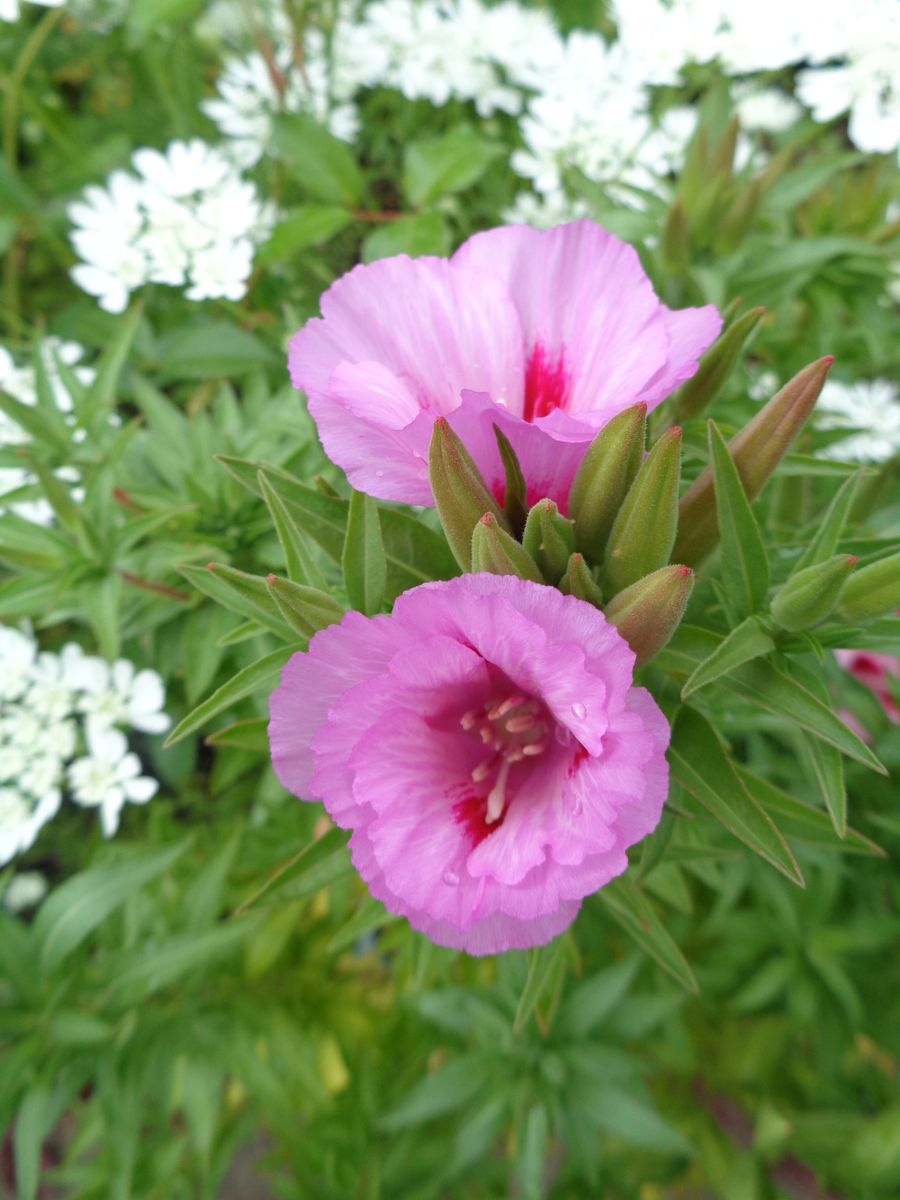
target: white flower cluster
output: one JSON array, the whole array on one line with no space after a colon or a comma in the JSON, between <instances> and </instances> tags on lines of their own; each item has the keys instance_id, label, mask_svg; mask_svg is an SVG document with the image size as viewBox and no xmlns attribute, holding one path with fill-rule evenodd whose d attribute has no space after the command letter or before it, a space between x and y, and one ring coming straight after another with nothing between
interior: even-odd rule
<instances>
[{"instance_id":1,"label":"white flower cluster","mask_svg":"<svg viewBox=\"0 0 900 1200\"><path fill-rule=\"evenodd\" d=\"M94 369L79 364L85 352L78 344L49 337L40 342L40 353L56 407L69 421L74 421L72 398L57 368L60 362L72 368L75 378L86 387L94 380ZM0 511L10 509L26 519L39 524L50 524L54 513L45 499L9 501L5 497L34 482L34 477L23 467L12 465L0 465ZM18 366L7 350L0 346L0 389L24 405L33 406L38 403L36 370L33 365ZM16 421L0 411L0 450L25 444L29 441L29 435ZM56 474L67 482L78 482L78 473L71 468L63 467Z\"/></svg>"},{"instance_id":2,"label":"white flower cluster","mask_svg":"<svg viewBox=\"0 0 900 1200\"><path fill-rule=\"evenodd\" d=\"M0 0L0 21L11 22L17 21L21 15L21 5L20 0ZM65 0L30 0L30 3L49 8L61 7L65 2Z\"/></svg>"},{"instance_id":3,"label":"white flower cluster","mask_svg":"<svg viewBox=\"0 0 900 1200\"><path fill-rule=\"evenodd\" d=\"M826 429L847 429L851 431L848 437L832 444L828 451L829 455L854 461L873 462L886 460L900 453L900 390L895 383L885 379L847 383L829 379L824 386L816 406L819 427Z\"/></svg>"},{"instance_id":4,"label":"white flower cluster","mask_svg":"<svg viewBox=\"0 0 900 1200\"><path fill-rule=\"evenodd\" d=\"M149 282L186 287L189 300L223 297L236 301L245 294L255 248L269 233L275 214L259 199L255 186L243 177L224 153L198 139L171 142L164 153L148 148L137 150L131 158L135 174L120 170L112 173L105 187L91 186L67 210L75 228L70 238L83 261L72 270L73 280L110 312L124 311L131 291Z\"/></svg>"},{"instance_id":5,"label":"white flower cluster","mask_svg":"<svg viewBox=\"0 0 900 1200\"><path fill-rule=\"evenodd\" d=\"M58 811L65 791L79 805L98 808L104 836L112 836L118 828L120 812L126 802L145 803L159 790L157 780L144 775L137 755L129 751L123 727L151 733L164 732L171 722L163 711L165 696L161 678L152 670L136 670L132 663L122 659L111 665L99 658L86 655L78 644L67 644L59 654L40 652L32 638L10 628L0 626L0 865L31 846L40 830Z\"/></svg>"},{"instance_id":6,"label":"white flower cluster","mask_svg":"<svg viewBox=\"0 0 900 1200\"><path fill-rule=\"evenodd\" d=\"M513 167L532 182L547 213L564 211L563 176L574 167L593 178L646 187L681 154L693 123L678 111L657 126L649 116L650 87L677 84L686 65L716 60L737 77L802 64L797 89L817 119L828 120L849 110L851 138L864 150L893 150L900 139L900 4L895 0L861 0L855 5L832 3L824 15L818 0L657 0L615 0L612 8L619 35L611 46L597 33L576 30L564 39L547 13L509 0L490 6L479 0L376 0L358 12L352 2L342 6L330 38L317 31L307 33L301 56L295 55L288 29L270 17L278 79L259 53L229 61L219 81L219 97L206 103L205 110L234 143L239 162L255 163L264 153L274 112L304 110L324 121L336 135L351 140L359 123L352 99L362 89L383 86L441 106L453 98L472 102L483 117L499 110L519 114L524 145L513 157ZM785 90L740 84L737 108L748 129L780 130L789 126L804 110ZM519 201L524 211L536 212L528 200Z\"/></svg>"}]
</instances>

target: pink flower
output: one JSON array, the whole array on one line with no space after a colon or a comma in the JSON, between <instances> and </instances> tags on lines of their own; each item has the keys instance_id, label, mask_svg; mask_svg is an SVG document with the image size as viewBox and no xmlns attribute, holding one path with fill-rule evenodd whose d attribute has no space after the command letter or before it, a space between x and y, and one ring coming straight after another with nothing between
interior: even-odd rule
<instances>
[{"instance_id":1,"label":"pink flower","mask_svg":"<svg viewBox=\"0 0 900 1200\"><path fill-rule=\"evenodd\" d=\"M900 680L900 658L886 654L861 650L838 649L834 652L839 663L875 694L890 721L900 724L900 708L891 687L891 680ZM848 710L842 710L839 715L865 741L872 741L871 735L861 725L855 715Z\"/></svg>"},{"instance_id":2,"label":"pink flower","mask_svg":"<svg viewBox=\"0 0 900 1200\"><path fill-rule=\"evenodd\" d=\"M696 370L698 358L720 332L721 318L713 306L672 311L659 302L633 248L587 219L544 231L517 225L473 235L450 259L395 257L352 269L322 296L322 319L312 319L291 339L290 364L294 385L305 391L326 453L345 470L354 487L382 499L433 505L427 470L427 454L434 418L446 415L498 496L503 497L504 477L492 427L497 422L520 456L532 503L547 495L565 509L572 478L587 446L600 427L622 409L642 400L651 410Z\"/></svg>"},{"instance_id":3,"label":"pink flower","mask_svg":"<svg viewBox=\"0 0 900 1200\"><path fill-rule=\"evenodd\" d=\"M354 612L313 638L308 652L293 656L271 701L270 741L274 766L284 785L303 799L321 799L337 824L353 830L350 846L354 864L378 899L436 942L480 955L545 943L568 927L584 898L626 869L626 849L656 828L667 793L668 722L646 690L632 686L633 653L611 624L591 605L549 587L509 576L471 574L414 588L397 599L392 615L367 618Z\"/></svg>"}]
</instances>

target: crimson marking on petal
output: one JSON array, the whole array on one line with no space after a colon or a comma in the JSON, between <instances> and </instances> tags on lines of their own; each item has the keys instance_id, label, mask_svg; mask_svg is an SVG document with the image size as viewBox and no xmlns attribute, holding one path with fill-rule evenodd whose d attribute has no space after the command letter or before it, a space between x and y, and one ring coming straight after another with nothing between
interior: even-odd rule
<instances>
[{"instance_id":1,"label":"crimson marking on petal","mask_svg":"<svg viewBox=\"0 0 900 1200\"><path fill-rule=\"evenodd\" d=\"M583 745L579 744L569 765L567 771L567 776L571 780L589 756L589 752Z\"/></svg>"},{"instance_id":2,"label":"crimson marking on petal","mask_svg":"<svg viewBox=\"0 0 900 1200\"><path fill-rule=\"evenodd\" d=\"M571 376L566 366L564 349L560 350L554 360L541 341L537 341L534 346L529 357L526 370L523 418L530 423L539 417L546 416L557 409L564 408L568 399Z\"/></svg>"},{"instance_id":3,"label":"crimson marking on petal","mask_svg":"<svg viewBox=\"0 0 900 1200\"><path fill-rule=\"evenodd\" d=\"M463 795L463 798L453 805L452 810L455 822L463 826L473 848L479 844L503 823L504 813L493 823L487 823L487 811L486 798L472 791Z\"/></svg>"}]
</instances>

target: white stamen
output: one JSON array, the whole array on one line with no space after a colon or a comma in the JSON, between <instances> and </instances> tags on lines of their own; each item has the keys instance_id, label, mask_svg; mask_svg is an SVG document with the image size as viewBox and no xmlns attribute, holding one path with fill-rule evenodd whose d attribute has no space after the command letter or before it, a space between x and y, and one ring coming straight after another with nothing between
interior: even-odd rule
<instances>
[{"instance_id":1,"label":"white stamen","mask_svg":"<svg viewBox=\"0 0 900 1200\"><path fill-rule=\"evenodd\" d=\"M537 719L534 713L526 713L510 718L506 723L506 728L509 733L517 733L527 731L535 725Z\"/></svg>"},{"instance_id":2,"label":"white stamen","mask_svg":"<svg viewBox=\"0 0 900 1200\"><path fill-rule=\"evenodd\" d=\"M546 742L537 742L526 745L522 747L522 754L526 756L537 756L544 752L546 748Z\"/></svg>"},{"instance_id":3,"label":"white stamen","mask_svg":"<svg viewBox=\"0 0 900 1200\"><path fill-rule=\"evenodd\" d=\"M492 708L488 714L489 719L495 720L503 716L512 709L524 702L524 697L520 695L515 694L510 696Z\"/></svg>"},{"instance_id":4,"label":"white stamen","mask_svg":"<svg viewBox=\"0 0 900 1200\"><path fill-rule=\"evenodd\" d=\"M478 713L474 710L470 710L463 714L459 722L461 727L465 730L471 730L475 725L478 719Z\"/></svg>"},{"instance_id":5,"label":"white stamen","mask_svg":"<svg viewBox=\"0 0 900 1200\"><path fill-rule=\"evenodd\" d=\"M496 782L487 797L487 805L485 817L485 823L490 824L496 822L502 814L505 806L505 787L510 765L509 759L505 759L501 765Z\"/></svg>"},{"instance_id":6,"label":"white stamen","mask_svg":"<svg viewBox=\"0 0 900 1200\"><path fill-rule=\"evenodd\" d=\"M471 772L471 777L474 782L479 782L487 778L494 768L494 758L488 758L479 763Z\"/></svg>"}]
</instances>

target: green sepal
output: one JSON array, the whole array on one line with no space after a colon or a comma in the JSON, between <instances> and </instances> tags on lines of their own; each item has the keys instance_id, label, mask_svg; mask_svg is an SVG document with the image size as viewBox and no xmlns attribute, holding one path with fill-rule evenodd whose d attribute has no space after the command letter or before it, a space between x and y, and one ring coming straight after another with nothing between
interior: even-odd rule
<instances>
[{"instance_id":1,"label":"green sepal","mask_svg":"<svg viewBox=\"0 0 900 1200\"><path fill-rule=\"evenodd\" d=\"M818 625L830 615L848 578L858 562L858 557L850 555L835 555L827 560L794 573L778 591L771 602L771 615L782 628L795 632Z\"/></svg>"},{"instance_id":2,"label":"green sepal","mask_svg":"<svg viewBox=\"0 0 900 1200\"><path fill-rule=\"evenodd\" d=\"M527 515L527 487L525 477L513 446L495 422L493 427L494 433L505 474L505 487L503 508L515 536L520 537L524 528Z\"/></svg>"},{"instance_id":3,"label":"green sepal","mask_svg":"<svg viewBox=\"0 0 900 1200\"><path fill-rule=\"evenodd\" d=\"M501 527L492 513L486 513L476 525L472 536L471 559L471 570L478 572L486 572L503 575L511 575L541 583L545 581L535 561L525 548Z\"/></svg>"},{"instance_id":4,"label":"green sepal","mask_svg":"<svg viewBox=\"0 0 900 1200\"><path fill-rule=\"evenodd\" d=\"M771 476L811 412L833 361L832 356L825 356L803 369L778 392L765 406L728 444L728 451L736 466L748 500L753 500ZM678 535L673 552L674 559L696 567L714 548L719 538L718 518L714 500L712 469L706 467L681 499L679 510Z\"/></svg>"},{"instance_id":5,"label":"green sepal","mask_svg":"<svg viewBox=\"0 0 900 1200\"><path fill-rule=\"evenodd\" d=\"M642 462L646 431L646 404L639 403L624 410L607 423L593 440L574 478L568 501L568 514L575 522L576 547L591 563L602 561L603 550L616 516Z\"/></svg>"},{"instance_id":6,"label":"green sepal","mask_svg":"<svg viewBox=\"0 0 900 1200\"><path fill-rule=\"evenodd\" d=\"M845 583L838 600L838 614L849 622L866 621L895 612L900 606L900 551L858 570Z\"/></svg>"},{"instance_id":7,"label":"green sepal","mask_svg":"<svg viewBox=\"0 0 900 1200\"><path fill-rule=\"evenodd\" d=\"M344 611L335 599L326 593L275 575L271 574L266 577L266 587L284 620L303 637L310 637L317 631L340 621L344 615Z\"/></svg>"},{"instance_id":8,"label":"green sepal","mask_svg":"<svg viewBox=\"0 0 900 1200\"><path fill-rule=\"evenodd\" d=\"M641 466L614 521L610 534L603 568L602 585L606 596L612 596L668 563L676 533L678 517L678 492L681 456L681 429L676 426L666 431L658 440Z\"/></svg>"},{"instance_id":9,"label":"green sepal","mask_svg":"<svg viewBox=\"0 0 900 1200\"><path fill-rule=\"evenodd\" d=\"M565 594L569 594L586 601L598 608L602 608L603 597L601 588L594 578L582 554L577 552L570 556L566 571L559 583L559 590Z\"/></svg>"},{"instance_id":10,"label":"green sepal","mask_svg":"<svg viewBox=\"0 0 900 1200\"><path fill-rule=\"evenodd\" d=\"M451 550L464 571L471 570L472 531L485 513L491 512L505 531L511 532L508 521L487 486L476 464L445 418L438 418L435 422L429 452L429 476L438 513Z\"/></svg>"},{"instance_id":11,"label":"green sepal","mask_svg":"<svg viewBox=\"0 0 900 1200\"><path fill-rule=\"evenodd\" d=\"M551 499L542 499L528 513L522 540L525 549L536 563L546 581L555 585L566 572L570 556L575 551L575 540L574 523L559 513L557 505Z\"/></svg>"},{"instance_id":12,"label":"green sepal","mask_svg":"<svg viewBox=\"0 0 900 1200\"><path fill-rule=\"evenodd\" d=\"M693 573L690 568L680 565L669 565L655 571L621 591L605 608L605 615L636 654L636 666L641 666L652 659L668 642L680 624L694 585Z\"/></svg>"},{"instance_id":13,"label":"green sepal","mask_svg":"<svg viewBox=\"0 0 900 1200\"><path fill-rule=\"evenodd\" d=\"M751 310L734 320L723 332L702 358L695 374L677 392L674 403L674 412L677 421L684 421L697 416L707 408L718 394L734 367L765 312L763 306Z\"/></svg>"}]
</instances>

